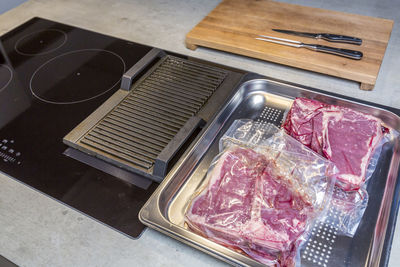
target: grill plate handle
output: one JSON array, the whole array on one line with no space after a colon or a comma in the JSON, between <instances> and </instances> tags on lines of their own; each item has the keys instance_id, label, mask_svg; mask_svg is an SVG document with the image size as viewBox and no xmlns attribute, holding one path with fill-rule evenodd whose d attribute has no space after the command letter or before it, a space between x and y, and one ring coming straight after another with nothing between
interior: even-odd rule
<instances>
[{"instance_id":1,"label":"grill plate handle","mask_svg":"<svg viewBox=\"0 0 400 267\"><path fill-rule=\"evenodd\" d=\"M125 73L122 78L121 85L121 89L128 91L130 91L134 78L139 75L142 71L143 70L154 61L154 59L163 57L166 53L164 51L157 48L153 48L140 60Z\"/></svg>"},{"instance_id":2,"label":"grill plate handle","mask_svg":"<svg viewBox=\"0 0 400 267\"><path fill-rule=\"evenodd\" d=\"M180 149L193 134L197 129L201 128L205 125L205 121L201 118L197 116L192 116L178 132L175 136L161 152L156 159L153 171L153 175L164 178L166 174L168 169L168 165L171 160L176 154Z\"/></svg>"}]
</instances>

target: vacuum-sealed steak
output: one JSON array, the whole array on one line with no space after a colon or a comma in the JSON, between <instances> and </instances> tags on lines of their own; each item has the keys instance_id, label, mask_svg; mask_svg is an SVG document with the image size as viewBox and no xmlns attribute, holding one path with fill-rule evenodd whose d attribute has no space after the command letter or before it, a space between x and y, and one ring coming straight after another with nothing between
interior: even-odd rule
<instances>
[{"instance_id":1,"label":"vacuum-sealed steak","mask_svg":"<svg viewBox=\"0 0 400 267\"><path fill-rule=\"evenodd\" d=\"M216 163L208 174L208 183L192 201L186 214L186 222L192 230L208 238L233 249L238 250L265 264L274 264L278 263L284 266L292 265L299 238L305 231L309 217L313 211L313 207L306 197L299 193L288 178L281 175L278 168L273 159L267 158L264 154L258 153L251 149L233 146L222 153Z\"/></svg>"},{"instance_id":2,"label":"vacuum-sealed steak","mask_svg":"<svg viewBox=\"0 0 400 267\"><path fill-rule=\"evenodd\" d=\"M293 103L283 126L287 133L315 151L324 156L335 164L339 171L337 175L337 184L346 191L358 190L364 181L369 162L374 150L381 140L384 131L380 120L373 116L353 110L348 108L325 104L317 101L303 98L297 98Z\"/></svg>"}]
</instances>

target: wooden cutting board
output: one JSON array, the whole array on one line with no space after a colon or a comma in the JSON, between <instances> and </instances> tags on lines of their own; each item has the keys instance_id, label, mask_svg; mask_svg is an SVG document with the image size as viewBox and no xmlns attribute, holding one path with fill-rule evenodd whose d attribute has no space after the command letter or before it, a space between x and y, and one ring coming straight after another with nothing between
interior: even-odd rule
<instances>
[{"instance_id":1,"label":"wooden cutting board","mask_svg":"<svg viewBox=\"0 0 400 267\"><path fill-rule=\"evenodd\" d=\"M199 46L203 46L291 66L360 82L362 90L373 90L393 26L393 21L384 19L314 8L265 0L226 0L221 3L186 35L186 47L193 50ZM302 48L296 48L255 40L255 37L260 34L273 36L305 42L363 51L364 57L360 60L354 60L328 54L316 52ZM298 31L320 33L332 33L358 37L363 40L362 46L336 43L284 34L272 31L273 28L285 29Z\"/></svg>"}]
</instances>

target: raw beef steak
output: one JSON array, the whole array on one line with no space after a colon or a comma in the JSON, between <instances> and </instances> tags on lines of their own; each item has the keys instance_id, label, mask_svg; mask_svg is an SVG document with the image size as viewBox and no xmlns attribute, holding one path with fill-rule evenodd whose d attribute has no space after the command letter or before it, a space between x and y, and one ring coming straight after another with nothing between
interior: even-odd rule
<instances>
[{"instance_id":1,"label":"raw beef steak","mask_svg":"<svg viewBox=\"0 0 400 267\"><path fill-rule=\"evenodd\" d=\"M383 135L383 128L380 120L373 116L366 114L347 108L331 105L308 99L302 98L297 98L294 102L283 125L287 133L315 151L333 162L339 170L339 172L336 177L338 186L347 191L358 190L365 180L365 177L369 162L374 150L380 141Z\"/></svg>"},{"instance_id":2,"label":"raw beef steak","mask_svg":"<svg viewBox=\"0 0 400 267\"><path fill-rule=\"evenodd\" d=\"M290 266L294 264L293 260L299 239L306 229L309 216L313 211L312 205L293 187L289 179L280 175L274 160L270 159L250 149L238 147L233 147L223 153L212 170L208 174L208 183L198 196L193 199L186 214L186 221L190 228L201 235L233 249L242 251L251 257L265 264L279 264L283 266Z\"/></svg>"}]
</instances>

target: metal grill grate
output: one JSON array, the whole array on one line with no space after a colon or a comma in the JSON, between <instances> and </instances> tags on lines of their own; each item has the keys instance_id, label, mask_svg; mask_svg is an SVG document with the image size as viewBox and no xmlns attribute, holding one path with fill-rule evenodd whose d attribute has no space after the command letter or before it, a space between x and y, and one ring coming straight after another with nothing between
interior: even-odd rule
<instances>
[{"instance_id":1,"label":"metal grill grate","mask_svg":"<svg viewBox=\"0 0 400 267\"><path fill-rule=\"evenodd\" d=\"M101 152L103 157L111 158L120 165L128 164L133 167L148 171L152 168L156 161L157 157L166 147L187 122L192 117L198 112L223 81L227 75L226 71L175 57L167 56L158 64L151 69L148 75L133 86L131 91L114 109L98 122L99 123L80 139L79 143Z\"/></svg>"}]
</instances>

